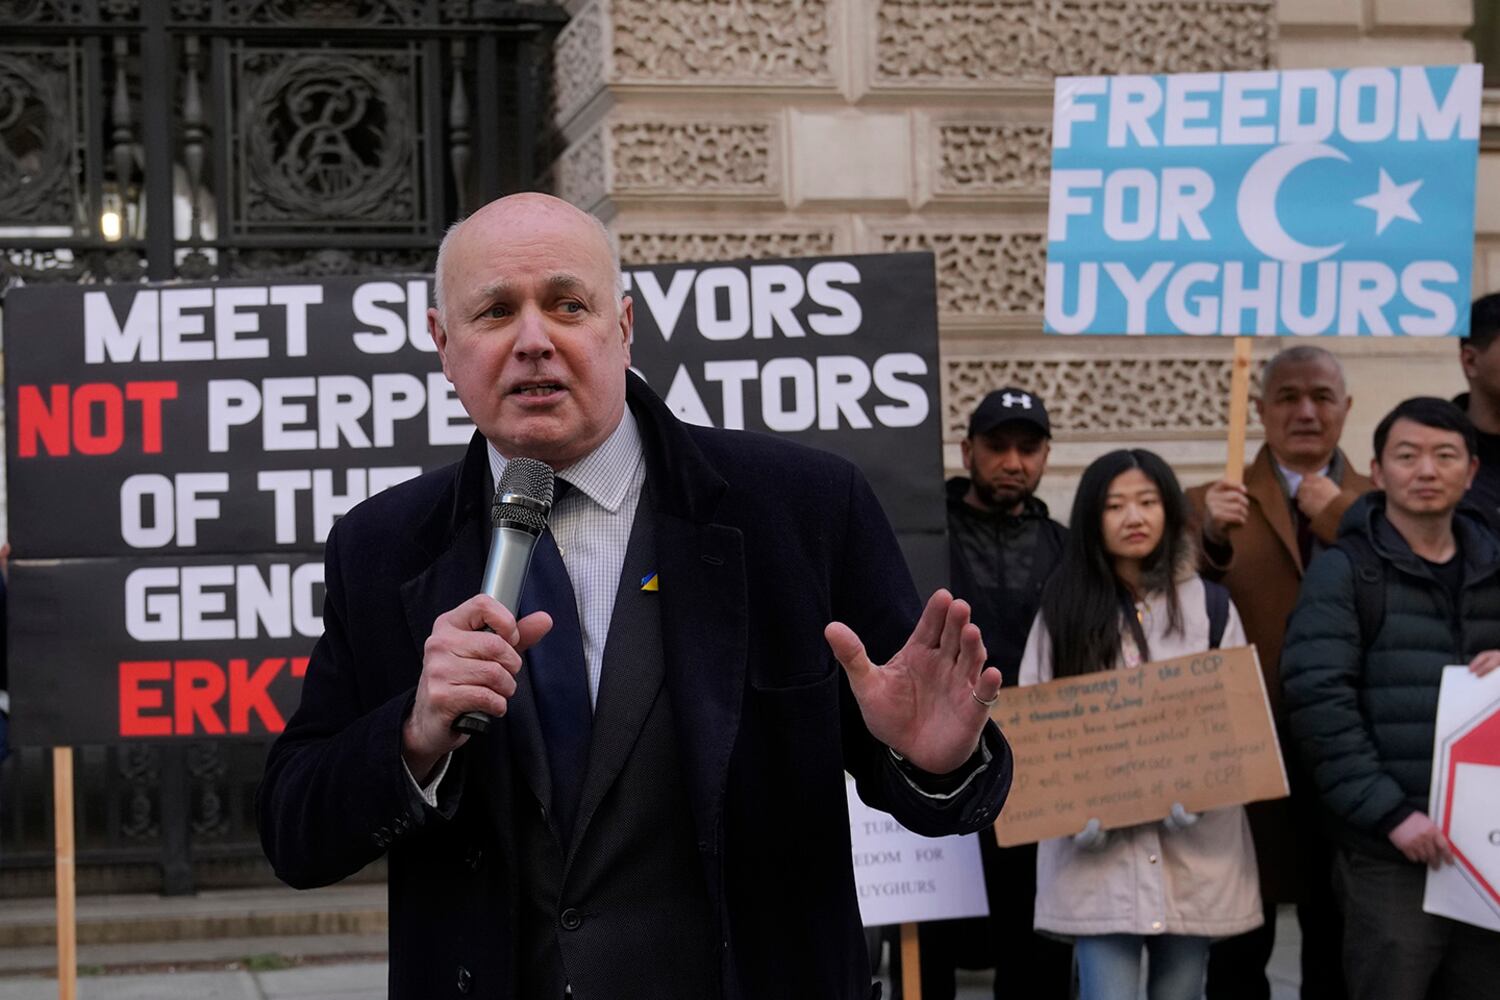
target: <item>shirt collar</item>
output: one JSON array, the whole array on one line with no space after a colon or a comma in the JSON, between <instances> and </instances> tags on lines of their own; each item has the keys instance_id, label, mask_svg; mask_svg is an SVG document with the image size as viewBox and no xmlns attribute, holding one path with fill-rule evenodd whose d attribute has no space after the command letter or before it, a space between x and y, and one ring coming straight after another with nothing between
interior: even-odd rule
<instances>
[{"instance_id":1,"label":"shirt collar","mask_svg":"<svg viewBox=\"0 0 1500 1000\"><path fill-rule=\"evenodd\" d=\"M1295 497L1305 474L1285 468L1278 463L1277 468L1287 488L1287 496ZM1325 476L1329 474L1331 467L1331 463L1318 470L1316 474Z\"/></svg>"},{"instance_id":2,"label":"shirt collar","mask_svg":"<svg viewBox=\"0 0 1500 1000\"><path fill-rule=\"evenodd\" d=\"M572 484L574 490L582 493L611 513L617 512L629 493L637 467L643 459L643 447L637 423L630 409L626 407L621 420L614 431L595 449L577 462L558 471L557 475ZM487 446L492 483L497 487L508 460L487 440Z\"/></svg>"}]
</instances>

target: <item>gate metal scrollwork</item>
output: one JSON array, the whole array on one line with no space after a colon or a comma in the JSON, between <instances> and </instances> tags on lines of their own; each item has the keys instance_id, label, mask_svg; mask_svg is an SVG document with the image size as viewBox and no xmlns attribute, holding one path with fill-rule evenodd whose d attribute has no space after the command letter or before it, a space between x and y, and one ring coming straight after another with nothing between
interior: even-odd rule
<instances>
[{"instance_id":1,"label":"gate metal scrollwork","mask_svg":"<svg viewBox=\"0 0 1500 1000\"><path fill-rule=\"evenodd\" d=\"M288 24L331 23L351 23L365 25L390 24L416 24L421 22L428 5L420 0L230 0L225 7L225 18L233 23L245 24L262 23Z\"/></svg>"},{"instance_id":2,"label":"gate metal scrollwork","mask_svg":"<svg viewBox=\"0 0 1500 1000\"><path fill-rule=\"evenodd\" d=\"M225 811L222 783L228 772L228 767L218 744L210 742L193 743L188 749L187 758L188 772L193 791L192 830L194 836L201 839L219 839L229 831L229 822Z\"/></svg>"},{"instance_id":3,"label":"gate metal scrollwork","mask_svg":"<svg viewBox=\"0 0 1500 1000\"><path fill-rule=\"evenodd\" d=\"M69 84L72 52L65 50L0 50L0 218L31 218L39 225L73 223L77 193L70 181L72 175L68 121L56 111L72 106Z\"/></svg>"},{"instance_id":4,"label":"gate metal scrollwork","mask_svg":"<svg viewBox=\"0 0 1500 1000\"><path fill-rule=\"evenodd\" d=\"M0 0L0 23L20 24L30 22L42 23L53 22L66 22L82 17L84 5L82 2L67 2L67 0Z\"/></svg>"},{"instance_id":5,"label":"gate metal scrollwork","mask_svg":"<svg viewBox=\"0 0 1500 1000\"><path fill-rule=\"evenodd\" d=\"M126 840L155 839L159 834L157 818L156 794L160 787L160 753L154 746L147 744L129 744L121 748L119 772L124 781L123 792L125 803L120 831Z\"/></svg>"},{"instance_id":6,"label":"gate metal scrollwork","mask_svg":"<svg viewBox=\"0 0 1500 1000\"><path fill-rule=\"evenodd\" d=\"M278 279L428 270L446 224L495 196L535 186L547 96L537 84L550 37L567 20L560 3L511 0L0 0L0 294L14 283L96 283L150 280ZM77 748L79 882L82 892L135 891L152 883L169 892L270 880L254 829L253 800L264 750L252 744L131 744ZM0 766L0 897L37 892L52 865L50 753L19 747ZM106 239L105 209L121 221L117 239Z\"/></svg>"},{"instance_id":7,"label":"gate metal scrollwork","mask_svg":"<svg viewBox=\"0 0 1500 1000\"><path fill-rule=\"evenodd\" d=\"M321 53L288 57L281 53L255 53L241 63L247 93L240 127L247 140L246 224L269 221L307 225L326 219L356 219L374 222L413 222L416 178L411 161L414 111L399 84L410 82L413 65L399 54L359 57Z\"/></svg>"}]
</instances>

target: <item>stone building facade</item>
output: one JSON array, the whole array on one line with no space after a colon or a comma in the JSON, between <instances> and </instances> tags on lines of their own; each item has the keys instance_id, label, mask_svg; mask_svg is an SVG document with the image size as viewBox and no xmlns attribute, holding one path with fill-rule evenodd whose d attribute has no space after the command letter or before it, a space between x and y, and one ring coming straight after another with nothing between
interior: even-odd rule
<instances>
[{"instance_id":1,"label":"stone building facade","mask_svg":"<svg viewBox=\"0 0 1500 1000\"><path fill-rule=\"evenodd\" d=\"M956 472L965 416L984 391L1011 381L1034 387L1049 401L1057 431L1045 496L1063 517L1081 467L1104 450L1134 442L1163 451L1190 484L1216 475L1225 459L1230 343L1216 338L1045 338L1041 332L1052 79L1059 75L1177 72L1472 61L1470 0L569 0L571 20L554 45L555 124L562 142L550 176L554 191L607 220L626 263L921 250L934 252L938 272L946 467ZM1462 388L1454 343L1365 338L1331 343L1346 359L1357 404L1345 438L1357 464L1369 461L1369 431L1392 402L1416 392L1450 394ZM1500 97L1486 101L1487 149L1481 169L1475 292L1500 287ZM1279 346L1269 341L1255 345L1258 358Z\"/></svg>"}]
</instances>

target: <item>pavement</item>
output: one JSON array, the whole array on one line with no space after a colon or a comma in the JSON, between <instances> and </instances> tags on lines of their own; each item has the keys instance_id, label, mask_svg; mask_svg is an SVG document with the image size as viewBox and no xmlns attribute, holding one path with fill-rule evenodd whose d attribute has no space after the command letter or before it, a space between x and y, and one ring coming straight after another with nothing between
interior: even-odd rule
<instances>
[{"instance_id":1,"label":"pavement","mask_svg":"<svg viewBox=\"0 0 1500 1000\"><path fill-rule=\"evenodd\" d=\"M236 968L213 971L161 972L79 977L78 1000L350 1000L386 996L386 964L372 961L265 971ZM0 979L0 1000L55 1000L59 994L55 978L16 977Z\"/></svg>"},{"instance_id":2,"label":"pavement","mask_svg":"<svg viewBox=\"0 0 1500 1000\"><path fill-rule=\"evenodd\" d=\"M83 897L78 900L79 1000L351 1000L386 996L385 886L379 885L333 887L303 893L281 888L206 892L190 897L123 896ZM59 995L55 973L54 912L51 900L7 900L0 904L0 1000L55 1000ZM1299 931L1291 909L1284 908L1278 921L1277 945L1270 967L1274 1000L1297 1000ZM993 971L959 973L958 1000L991 1000Z\"/></svg>"},{"instance_id":3,"label":"pavement","mask_svg":"<svg viewBox=\"0 0 1500 1000\"><path fill-rule=\"evenodd\" d=\"M1278 914L1276 944L1267 970L1272 989L1271 1000L1299 1000L1300 969L1299 960L1301 933L1292 906L1283 906ZM956 976L956 1000L993 1000L994 970L973 971L960 969ZM886 985L885 996L891 997L890 980L882 977ZM1144 1000L1146 996L1143 983L1140 996ZM7 1000L1 992L0 1000Z\"/></svg>"}]
</instances>

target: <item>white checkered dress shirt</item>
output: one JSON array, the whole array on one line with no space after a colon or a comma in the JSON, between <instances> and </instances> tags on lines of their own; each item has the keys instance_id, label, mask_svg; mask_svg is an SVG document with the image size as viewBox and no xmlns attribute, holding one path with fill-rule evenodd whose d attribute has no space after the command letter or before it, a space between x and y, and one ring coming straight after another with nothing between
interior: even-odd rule
<instances>
[{"instance_id":1,"label":"white checkered dress shirt","mask_svg":"<svg viewBox=\"0 0 1500 1000\"><path fill-rule=\"evenodd\" d=\"M636 422L628 407L619 426L593 453L557 474L574 487L554 508L548 520L574 588L583 638L591 705L597 703L603 652L635 515L645 477L644 455ZM424 787L407 768L409 778L430 807L437 807L437 792L452 759L446 754ZM487 445L493 489L497 487L507 461L492 445Z\"/></svg>"},{"instance_id":2,"label":"white checkered dress shirt","mask_svg":"<svg viewBox=\"0 0 1500 1000\"><path fill-rule=\"evenodd\" d=\"M549 523L574 588L582 634L591 703L597 704L603 654L630 536L645 477L644 455L636 422L628 407L618 427L599 447L578 462L558 472L558 477L571 483L573 488L552 510ZM494 484L498 484L507 460L490 444L489 459Z\"/></svg>"}]
</instances>

